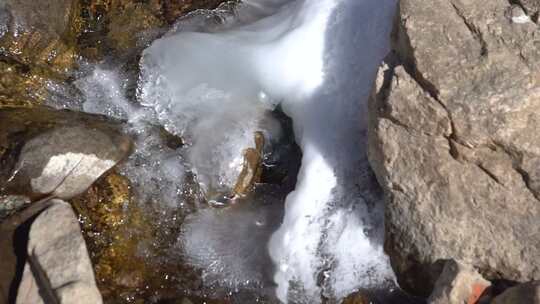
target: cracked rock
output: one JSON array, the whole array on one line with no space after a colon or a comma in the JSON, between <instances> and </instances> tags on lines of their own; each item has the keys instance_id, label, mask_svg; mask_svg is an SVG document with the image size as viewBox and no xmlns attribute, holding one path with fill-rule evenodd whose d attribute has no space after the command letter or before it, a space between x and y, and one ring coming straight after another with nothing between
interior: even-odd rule
<instances>
[{"instance_id":1,"label":"cracked rock","mask_svg":"<svg viewBox=\"0 0 540 304\"><path fill-rule=\"evenodd\" d=\"M540 33L538 25L531 22L516 24L508 20L508 9L513 4L502 0L432 0L401 0L392 39L393 51L380 70L370 102L369 149L370 162L385 193L387 202L385 247L401 286L416 295L429 296L441 271L440 260L456 259L472 266L488 279L527 281L540 279L540 143Z\"/></svg>"},{"instance_id":2,"label":"cracked rock","mask_svg":"<svg viewBox=\"0 0 540 304\"><path fill-rule=\"evenodd\" d=\"M100 116L67 111L56 111L43 107L29 109L9 108L0 110L0 145L6 152L1 156L0 183L5 193L26 195L35 200L50 196L63 199L68 199L82 193L97 179L129 154L131 143L130 139L121 133L118 123L108 121Z\"/></svg>"}]
</instances>

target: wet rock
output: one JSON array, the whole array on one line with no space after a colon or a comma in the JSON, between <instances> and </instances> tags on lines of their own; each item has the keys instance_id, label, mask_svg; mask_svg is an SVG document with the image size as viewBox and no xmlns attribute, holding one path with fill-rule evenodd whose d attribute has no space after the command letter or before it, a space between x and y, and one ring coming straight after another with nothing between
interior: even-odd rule
<instances>
[{"instance_id":1,"label":"wet rock","mask_svg":"<svg viewBox=\"0 0 540 304\"><path fill-rule=\"evenodd\" d=\"M118 55L123 56L138 52L149 42L166 31L168 26L175 22L178 18L196 9L211 9L217 7L224 0L209 0L195 1L187 0L179 1L157 0L143 1L121 0L92 0L84 3L83 10L86 16L84 26L87 30L82 36L82 53L93 59L100 59L108 52L112 51Z\"/></svg>"},{"instance_id":2,"label":"wet rock","mask_svg":"<svg viewBox=\"0 0 540 304\"><path fill-rule=\"evenodd\" d=\"M120 132L118 123L110 122L99 116L67 111L54 111L47 108L42 107L30 109L22 109L16 108L0 110L0 144L6 151L0 161L2 165L0 172L0 183L6 193L27 195L33 199L37 199L47 196L68 199L85 191L94 181L128 155L131 145L131 140Z\"/></svg>"},{"instance_id":3,"label":"wet rock","mask_svg":"<svg viewBox=\"0 0 540 304\"><path fill-rule=\"evenodd\" d=\"M38 73L19 63L7 60L2 60L0 57L0 107L13 106L22 106L29 107L38 104L43 103L46 99L48 95L47 86L47 82L48 78L39 73Z\"/></svg>"},{"instance_id":4,"label":"wet rock","mask_svg":"<svg viewBox=\"0 0 540 304\"><path fill-rule=\"evenodd\" d=\"M445 264L442 272L435 284L435 287L433 292L428 299L428 304L475 304L484 292L491 284L490 282L486 280L475 270L471 267L453 260L449 260Z\"/></svg>"},{"instance_id":5,"label":"wet rock","mask_svg":"<svg viewBox=\"0 0 540 304\"><path fill-rule=\"evenodd\" d=\"M540 135L540 59L540 36L538 26L532 22L514 23L507 19L507 12L511 5L508 1L401 0L393 36L393 53L380 70L374 92L370 101L369 158L378 180L385 192L387 202L385 250L389 255L400 285L409 291L426 297L431 293L439 260L457 259L473 266L489 280L502 279L521 281L540 279L540 239L530 232L540 230Z\"/></svg>"},{"instance_id":6,"label":"wet rock","mask_svg":"<svg viewBox=\"0 0 540 304\"><path fill-rule=\"evenodd\" d=\"M255 148L249 148L245 149L243 154L244 158L243 166L236 183L233 189L234 196L243 196L247 194L252 188L254 184L259 182L261 178L262 170L263 153L264 145L265 140L262 132L255 132L254 139L255 144Z\"/></svg>"},{"instance_id":7,"label":"wet rock","mask_svg":"<svg viewBox=\"0 0 540 304\"><path fill-rule=\"evenodd\" d=\"M169 0L162 0L162 11L166 21L170 23L176 22L177 18L187 13L196 9L212 9L217 7L217 6L226 1L220 0L185 0L181 1Z\"/></svg>"},{"instance_id":8,"label":"wet rock","mask_svg":"<svg viewBox=\"0 0 540 304\"><path fill-rule=\"evenodd\" d=\"M540 304L540 281L534 281L532 282L524 283L510 288L505 291L500 295L493 299L492 304L513 304L517 303L530 304Z\"/></svg>"},{"instance_id":9,"label":"wet rock","mask_svg":"<svg viewBox=\"0 0 540 304\"><path fill-rule=\"evenodd\" d=\"M0 46L3 54L27 66L37 66L48 69L60 74L64 74L74 66L76 58L76 39L81 30L80 11L80 4L78 0L60 0L56 1L40 0L6 0L2 8L6 17L6 31L0 37Z\"/></svg>"},{"instance_id":10,"label":"wet rock","mask_svg":"<svg viewBox=\"0 0 540 304\"><path fill-rule=\"evenodd\" d=\"M369 298L364 294L360 292L358 292L349 296L343 300L342 304L370 304L371 302Z\"/></svg>"},{"instance_id":11,"label":"wet rock","mask_svg":"<svg viewBox=\"0 0 540 304\"><path fill-rule=\"evenodd\" d=\"M70 205L59 200L53 200L50 206L40 213L31 225L28 244L28 258L18 290L16 303L20 304L27 303L103 303L95 282L94 275L84 240L81 234L77 219Z\"/></svg>"}]
</instances>

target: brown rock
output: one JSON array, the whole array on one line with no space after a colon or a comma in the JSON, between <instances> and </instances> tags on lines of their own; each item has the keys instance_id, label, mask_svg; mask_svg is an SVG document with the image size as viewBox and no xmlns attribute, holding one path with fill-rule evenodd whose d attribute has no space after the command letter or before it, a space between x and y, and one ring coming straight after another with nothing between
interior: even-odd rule
<instances>
[{"instance_id":1,"label":"brown rock","mask_svg":"<svg viewBox=\"0 0 540 304\"><path fill-rule=\"evenodd\" d=\"M233 194L236 196L243 196L247 194L251 189L255 183L259 182L261 177L262 172L263 150L265 141L262 132L255 132L254 139L255 144L255 148L248 148L244 150L244 161L243 166L236 183L233 189Z\"/></svg>"}]
</instances>

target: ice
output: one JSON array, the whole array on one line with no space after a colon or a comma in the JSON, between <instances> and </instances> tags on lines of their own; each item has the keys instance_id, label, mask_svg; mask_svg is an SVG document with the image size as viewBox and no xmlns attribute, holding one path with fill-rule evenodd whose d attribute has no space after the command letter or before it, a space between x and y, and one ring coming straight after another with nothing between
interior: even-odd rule
<instances>
[{"instance_id":1,"label":"ice","mask_svg":"<svg viewBox=\"0 0 540 304\"><path fill-rule=\"evenodd\" d=\"M366 174L366 102L378 64L388 52L391 24L396 4L396 0L313 0L281 1L248 0L231 12L220 12L222 23L209 23L201 12L195 13L191 19L181 20L172 32L155 42L144 53L141 65L140 98L144 106L151 108L169 131L191 139L189 160L208 188L211 183L230 185L232 175L236 177L239 151L253 143L251 133L259 128L264 113L278 103L293 120L296 139L304 153L296 190L287 197L284 221L268 244L269 252L276 266L274 277L278 296L283 302L300 303L319 303L323 296L337 301L358 288L376 287L394 278L382 249L382 232L381 202L368 202L365 197L378 197L361 185ZM242 256L231 256L224 260L219 257L220 242L212 242L216 255L200 253L199 244L190 237L184 244L196 265L208 265L214 260L221 265L230 264L242 269ZM219 267L217 276L228 282L245 281L248 271L236 272ZM213 222L211 215L201 215L200 220ZM193 231L201 237L212 234Z\"/></svg>"},{"instance_id":2,"label":"ice","mask_svg":"<svg viewBox=\"0 0 540 304\"><path fill-rule=\"evenodd\" d=\"M245 202L228 208L219 209L213 208L204 209L187 217L183 225L182 237L179 243L179 249L190 264L202 270L203 280L207 287L214 287L225 288L234 292L243 289L257 289L257 293L261 295L268 291L260 290L272 285L272 263L268 255L266 245L272 233L276 228L282 216L282 205L278 202L264 204L251 202Z\"/></svg>"},{"instance_id":3,"label":"ice","mask_svg":"<svg viewBox=\"0 0 540 304\"><path fill-rule=\"evenodd\" d=\"M135 150L129 158L120 168L121 173L127 176L131 183L139 201L144 203L151 202L171 207L177 207L184 204L181 193L185 190L184 180L186 169L185 161L181 149L173 148L167 146L160 131L160 125L152 112L126 98L128 78L113 66L98 66L84 66L87 71L87 75L76 80L74 84L79 89L83 96L83 102L79 105L70 105L69 108L78 108L89 113L100 114L126 121L125 132L131 135L135 142Z\"/></svg>"}]
</instances>

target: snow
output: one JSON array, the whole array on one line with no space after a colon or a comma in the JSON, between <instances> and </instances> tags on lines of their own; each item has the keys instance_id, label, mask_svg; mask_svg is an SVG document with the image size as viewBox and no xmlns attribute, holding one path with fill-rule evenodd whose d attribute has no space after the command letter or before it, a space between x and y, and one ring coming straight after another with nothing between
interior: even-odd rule
<instances>
[{"instance_id":1,"label":"snow","mask_svg":"<svg viewBox=\"0 0 540 304\"><path fill-rule=\"evenodd\" d=\"M359 187L360 176L366 176L366 102L377 67L387 52L392 19L396 4L395 0L313 0L281 1L248 0L233 13L225 11L218 12L223 25L212 23L200 12L178 23L173 31L155 42L145 51L141 62L140 97L143 105L154 110L159 121L171 132L190 139L190 153L188 157L206 190L231 186L240 164L238 157L243 149L253 144L252 134L260 128L266 113L279 103L293 120L296 139L303 151L303 159L296 190L287 197L284 221L268 244L269 253L276 265L274 276L278 296L282 301L318 303L322 296L339 299L358 288L378 286L394 278L382 249L381 206L370 208L364 199L369 191ZM213 257L197 254L201 250L192 250L196 263L207 265ZM235 282L234 271L230 275L227 280ZM242 263L233 259L233 265Z\"/></svg>"}]
</instances>

